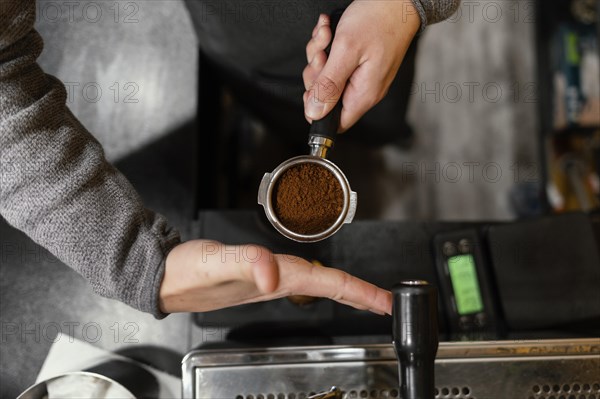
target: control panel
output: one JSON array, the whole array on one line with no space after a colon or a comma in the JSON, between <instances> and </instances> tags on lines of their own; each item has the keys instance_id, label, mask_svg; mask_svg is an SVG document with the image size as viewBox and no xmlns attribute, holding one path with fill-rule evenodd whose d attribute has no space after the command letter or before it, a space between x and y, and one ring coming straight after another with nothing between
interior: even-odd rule
<instances>
[{"instance_id":1,"label":"control panel","mask_svg":"<svg viewBox=\"0 0 600 399\"><path fill-rule=\"evenodd\" d=\"M436 266L441 294L441 301L446 315L449 333L456 338L481 339L494 336L497 331L497 308L494 297L483 250L477 231L473 229L439 234L434 237L434 250L436 258Z\"/></svg>"}]
</instances>

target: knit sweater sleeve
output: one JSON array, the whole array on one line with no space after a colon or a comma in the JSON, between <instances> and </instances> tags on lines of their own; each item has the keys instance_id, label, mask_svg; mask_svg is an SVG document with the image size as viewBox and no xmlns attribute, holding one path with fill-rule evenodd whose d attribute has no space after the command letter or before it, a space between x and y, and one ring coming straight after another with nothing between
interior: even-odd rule
<instances>
[{"instance_id":1,"label":"knit sweater sleeve","mask_svg":"<svg viewBox=\"0 0 600 399\"><path fill-rule=\"evenodd\" d=\"M164 318L158 307L158 294L164 271L166 254L180 241L179 232L169 227L164 217L144 208L141 199L126 178L106 160L101 146L77 120L66 106L66 91L63 84L54 77L45 74L36 62L43 46L42 39L33 28L35 17L35 0L2 0L0 7L0 213L10 224L23 231L31 238L86 278L97 293L103 296L119 300L139 310Z\"/></svg>"},{"instance_id":2,"label":"knit sweater sleeve","mask_svg":"<svg viewBox=\"0 0 600 399\"><path fill-rule=\"evenodd\" d=\"M423 31L426 26L442 21L450 17L457 10L460 5L461 0L412 0L419 14L421 21L421 31Z\"/></svg>"}]
</instances>

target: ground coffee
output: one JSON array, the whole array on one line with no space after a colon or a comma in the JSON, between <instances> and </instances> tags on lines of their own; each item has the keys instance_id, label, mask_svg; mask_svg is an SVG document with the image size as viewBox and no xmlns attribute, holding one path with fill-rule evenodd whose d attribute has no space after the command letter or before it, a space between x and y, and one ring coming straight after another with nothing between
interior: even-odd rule
<instances>
[{"instance_id":1,"label":"ground coffee","mask_svg":"<svg viewBox=\"0 0 600 399\"><path fill-rule=\"evenodd\" d=\"M334 174L324 167L314 163L304 163L295 165L288 169L280 176L275 185L273 198L275 213L280 222L287 228L297 233L308 235L316 234L324 231L334 223L342 211L344 202L342 187Z\"/></svg>"}]
</instances>

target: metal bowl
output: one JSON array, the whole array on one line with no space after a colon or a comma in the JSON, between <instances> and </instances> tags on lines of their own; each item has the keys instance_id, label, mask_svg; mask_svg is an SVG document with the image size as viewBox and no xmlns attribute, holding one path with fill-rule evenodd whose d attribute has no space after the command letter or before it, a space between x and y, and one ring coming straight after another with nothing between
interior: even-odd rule
<instances>
[{"instance_id":1,"label":"metal bowl","mask_svg":"<svg viewBox=\"0 0 600 399\"><path fill-rule=\"evenodd\" d=\"M17 399L37 399L63 397L92 398L97 399L102 398L117 397L125 399L136 399L134 395L126 388L114 380L102 375L95 373L81 371L66 373L35 384L19 395ZM77 396L72 396L75 392Z\"/></svg>"},{"instance_id":2,"label":"metal bowl","mask_svg":"<svg viewBox=\"0 0 600 399\"><path fill-rule=\"evenodd\" d=\"M258 196L258 204L262 205L265 211L266 217L276 230L286 237L295 241L302 242L316 242L328 238L337 232L344 224L352 222L355 215L357 203L357 196L356 192L351 191L349 183L346 177L340 169L332 162L326 159L315 156L307 155L292 158L284 162L275 168L272 173L266 173L263 178L259 187ZM343 209L337 219L330 227L323 231L315 234L310 235L300 234L289 229L281 223L275 212L273 204L273 193L276 182L286 170L296 165L306 163L313 163L324 167L334 175L340 184L342 188L344 199Z\"/></svg>"}]
</instances>

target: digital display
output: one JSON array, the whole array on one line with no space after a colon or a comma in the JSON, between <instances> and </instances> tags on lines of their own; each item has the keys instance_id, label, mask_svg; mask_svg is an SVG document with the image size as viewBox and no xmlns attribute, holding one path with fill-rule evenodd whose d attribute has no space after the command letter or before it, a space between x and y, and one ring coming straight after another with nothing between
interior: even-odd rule
<instances>
[{"instance_id":1,"label":"digital display","mask_svg":"<svg viewBox=\"0 0 600 399\"><path fill-rule=\"evenodd\" d=\"M480 312L484 309L476 271L474 258L471 254L453 256L448 259L448 266L453 289L458 313L462 315L470 314Z\"/></svg>"}]
</instances>

